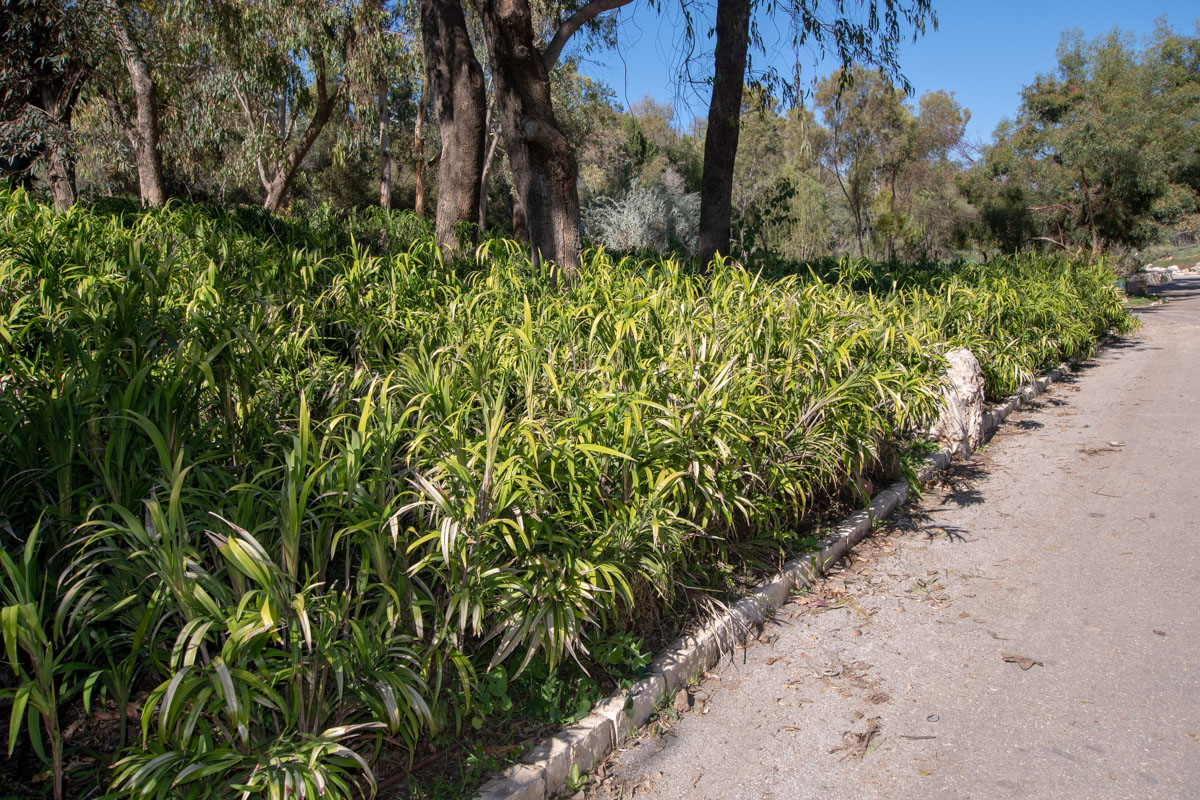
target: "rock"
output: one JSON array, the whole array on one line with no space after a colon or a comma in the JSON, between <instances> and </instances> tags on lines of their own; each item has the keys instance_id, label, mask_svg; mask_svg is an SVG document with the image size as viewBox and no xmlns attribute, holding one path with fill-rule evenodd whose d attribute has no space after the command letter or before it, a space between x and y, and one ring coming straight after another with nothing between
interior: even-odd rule
<instances>
[{"instance_id":1,"label":"rock","mask_svg":"<svg viewBox=\"0 0 1200 800\"><path fill-rule=\"evenodd\" d=\"M948 352L945 356L948 366L945 376L943 411L933 430L933 435L943 447L959 454L966 455L979 446L983 438L984 392L984 381L979 362L969 349L961 348Z\"/></svg>"},{"instance_id":2,"label":"rock","mask_svg":"<svg viewBox=\"0 0 1200 800\"><path fill-rule=\"evenodd\" d=\"M1125 291L1128 296L1146 296L1149 284L1149 280L1146 273L1135 273L1125 277L1124 282L1124 287Z\"/></svg>"},{"instance_id":3,"label":"rock","mask_svg":"<svg viewBox=\"0 0 1200 800\"><path fill-rule=\"evenodd\" d=\"M1134 296L1146 296L1148 287L1163 284L1169 282L1178 275L1178 268L1173 266L1172 268L1151 267L1139 272L1133 273L1125 277L1125 290L1127 295Z\"/></svg>"}]
</instances>

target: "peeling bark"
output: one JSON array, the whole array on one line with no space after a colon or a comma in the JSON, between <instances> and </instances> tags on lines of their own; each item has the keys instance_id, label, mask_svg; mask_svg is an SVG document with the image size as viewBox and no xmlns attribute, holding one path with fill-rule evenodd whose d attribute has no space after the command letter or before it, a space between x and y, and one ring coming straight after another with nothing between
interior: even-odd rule
<instances>
[{"instance_id":1,"label":"peeling bark","mask_svg":"<svg viewBox=\"0 0 1200 800\"><path fill-rule=\"evenodd\" d=\"M582 243L578 191L578 168L573 148L555 118L550 95L549 74L543 55L535 47L531 11L527 0L476 0L489 53L498 117L512 173L514 189L515 229L527 229L535 263L546 259L559 267L569 276L577 270Z\"/></svg>"},{"instance_id":2,"label":"peeling bark","mask_svg":"<svg viewBox=\"0 0 1200 800\"><path fill-rule=\"evenodd\" d=\"M477 223L479 210L479 188L484 156L485 128L485 92L483 72L472 47L463 10L459 0L420 0L421 29L426 63L426 85L432 98L441 136L435 230L438 243L452 253L459 247L455 227L461 223Z\"/></svg>"},{"instance_id":3,"label":"peeling bark","mask_svg":"<svg viewBox=\"0 0 1200 800\"><path fill-rule=\"evenodd\" d=\"M145 58L137 44L119 0L106 0L106 6L111 19L111 27L131 82L135 100L135 120L126 130L133 149L142 204L155 208L163 206L166 199L164 175L160 144L161 134L157 85Z\"/></svg>"}]
</instances>

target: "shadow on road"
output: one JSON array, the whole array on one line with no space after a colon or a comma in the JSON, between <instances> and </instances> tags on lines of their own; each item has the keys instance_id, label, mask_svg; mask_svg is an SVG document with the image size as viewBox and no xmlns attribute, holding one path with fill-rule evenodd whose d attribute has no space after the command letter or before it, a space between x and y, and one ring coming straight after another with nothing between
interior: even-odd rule
<instances>
[{"instance_id":1,"label":"shadow on road","mask_svg":"<svg viewBox=\"0 0 1200 800\"><path fill-rule=\"evenodd\" d=\"M959 527L939 524L937 514L984 503L987 498L978 487L989 474L983 462L973 460L955 463L940 476L940 484L929 487L928 492L942 495L938 509L930 509L916 504L906 507L890 526L904 532L924 531L930 539L944 538L952 542L963 542L968 531ZM1055 385L1069 391L1081 382L1086 373L1102 364L1099 356L1108 350L1127 351L1156 350L1162 348L1148 347L1139 336L1117 338L1107 342L1095 356L1075 364L1071 372L1060 377ZM989 441L999 435L1040 430L1046 427L1043 421L1027 419L1010 420L990 437ZM1043 395L1022 403L1023 410L1037 412L1049 406L1058 407L1071 405L1070 397ZM1195 294L1200 296L1200 278L1194 288Z\"/></svg>"},{"instance_id":2,"label":"shadow on road","mask_svg":"<svg viewBox=\"0 0 1200 800\"><path fill-rule=\"evenodd\" d=\"M916 504L904 507L890 525L890 529L906 533L923 532L930 540L943 538L951 542L957 543L966 541L967 530L959 526L940 524L935 516L940 511L932 511Z\"/></svg>"},{"instance_id":3,"label":"shadow on road","mask_svg":"<svg viewBox=\"0 0 1200 800\"><path fill-rule=\"evenodd\" d=\"M953 505L960 508L981 504L986 500L983 495L975 486L985 477L986 473L976 462L966 462L957 465L943 475L943 482L949 490L943 499L941 505Z\"/></svg>"},{"instance_id":4,"label":"shadow on road","mask_svg":"<svg viewBox=\"0 0 1200 800\"><path fill-rule=\"evenodd\" d=\"M1170 301L1185 300L1200 297L1200 277L1187 277L1149 288L1148 292L1149 296ZM1160 304L1136 307L1129 310L1139 314L1152 314L1160 311L1170 305Z\"/></svg>"}]
</instances>

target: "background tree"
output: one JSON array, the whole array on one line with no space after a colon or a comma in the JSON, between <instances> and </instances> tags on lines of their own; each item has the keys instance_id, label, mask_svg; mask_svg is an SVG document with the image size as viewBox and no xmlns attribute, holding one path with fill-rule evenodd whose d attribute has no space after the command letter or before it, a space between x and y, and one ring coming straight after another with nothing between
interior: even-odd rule
<instances>
[{"instance_id":1,"label":"background tree","mask_svg":"<svg viewBox=\"0 0 1200 800\"><path fill-rule=\"evenodd\" d=\"M927 92L914 109L907 101L906 94L877 73L856 66L849 76L833 74L821 82L816 93L816 107L821 111L828 133L820 152L821 165L841 195L853 221L857 253L890 259L950 252L940 242L962 243L966 205L954 183L962 167L958 160L963 155L965 127L970 115L946 92Z\"/></svg>"},{"instance_id":2,"label":"background tree","mask_svg":"<svg viewBox=\"0 0 1200 800\"><path fill-rule=\"evenodd\" d=\"M733 176L738 146L743 92L750 35L751 0L718 0L716 15L713 86L707 121L700 201L700 225L699 256L702 264L708 264L717 254L728 254L732 208Z\"/></svg>"},{"instance_id":3,"label":"background tree","mask_svg":"<svg viewBox=\"0 0 1200 800\"><path fill-rule=\"evenodd\" d=\"M483 71L475 55L462 6L458 0L420 0L420 14L427 87L438 124L441 146L438 174L436 234L438 243L452 250L457 247L456 226L463 223L474 224L478 220L480 188L484 161L486 100Z\"/></svg>"},{"instance_id":4,"label":"background tree","mask_svg":"<svg viewBox=\"0 0 1200 800\"><path fill-rule=\"evenodd\" d=\"M377 0L374 5L366 6L353 45L355 50L349 59L348 71L351 106L358 112L355 116L367 123L357 127L364 132L372 128L378 156L378 191L379 205L388 210L392 205L392 185L395 162L393 150L394 105L399 93L414 95L414 89L404 79L414 72L419 50L414 37L408 35L404 5ZM364 113L368 108L375 114Z\"/></svg>"},{"instance_id":5,"label":"background tree","mask_svg":"<svg viewBox=\"0 0 1200 800\"><path fill-rule=\"evenodd\" d=\"M731 232L737 252L745 258L767 246L767 231L788 219L791 200L796 190L791 172L784 164L789 129L788 120L780 115L779 102L758 86L747 90L739 128L739 145L733 176L733 187L731 195Z\"/></svg>"},{"instance_id":6,"label":"background tree","mask_svg":"<svg viewBox=\"0 0 1200 800\"><path fill-rule=\"evenodd\" d=\"M577 265L582 244L578 186L578 166L572 146L554 114L549 77L550 68L535 41L532 10L526 0L481 0L476 5L487 46L497 113L512 176L516 208L515 225L527 232L536 262L546 258L569 272Z\"/></svg>"},{"instance_id":7,"label":"background tree","mask_svg":"<svg viewBox=\"0 0 1200 800\"><path fill-rule=\"evenodd\" d=\"M890 156L893 164L904 154L886 152L904 138L905 132L897 128L907 123L902 104L903 95L885 78L876 72L858 67L834 73L820 83L815 96L816 107L820 110L829 135L821 155L823 165L841 193L853 219L855 240L860 257L867 254L872 225L871 217L875 178Z\"/></svg>"},{"instance_id":8,"label":"background tree","mask_svg":"<svg viewBox=\"0 0 1200 800\"><path fill-rule=\"evenodd\" d=\"M35 166L45 163L55 207L63 210L76 202L75 151L71 128L73 114L82 89L95 68L97 44L90 27L90 17L96 11L90 2L62 3L52 0L0 0L0 76L0 172L30 187Z\"/></svg>"},{"instance_id":9,"label":"background tree","mask_svg":"<svg viewBox=\"0 0 1200 800\"><path fill-rule=\"evenodd\" d=\"M142 204L160 208L166 199L162 154L160 145L161 135L158 83L152 63L162 60L161 49L157 59L152 59L149 49L161 17L166 11L152 2L141 4L119 0L104 0L103 7L106 26L116 44L119 58L127 74L133 97L134 114L129 115L117 101L115 91L110 99L115 118L119 120L132 148Z\"/></svg>"},{"instance_id":10,"label":"background tree","mask_svg":"<svg viewBox=\"0 0 1200 800\"><path fill-rule=\"evenodd\" d=\"M968 187L975 202L985 208L991 236L1008 247L1027 242L1074 252L1085 251L1096 257L1108 247L1139 247L1157 238L1163 226L1197 208L1195 121L1200 113L1200 79L1195 38L1189 42L1163 25L1147 48L1138 50L1131 39L1117 31L1089 42L1077 30L1063 35L1056 71L1038 77L1024 90L1016 119L1002 123Z\"/></svg>"},{"instance_id":11,"label":"background tree","mask_svg":"<svg viewBox=\"0 0 1200 800\"><path fill-rule=\"evenodd\" d=\"M751 19L753 9L749 0L719 0L716 18L713 87L706 138L703 186L701 193L701 239L699 249L701 263L708 263L715 254L728 252L732 181L736 161L742 92L746 71L746 59L751 44L761 48L761 40ZM822 9L818 0L795 0L788 6L765 5L762 10L770 24L792 30L792 46L797 50L810 43L823 55L827 49L836 53L844 71L854 63L876 65L886 76L900 76L897 55L903 24L918 34L924 31L927 19L936 23L929 0L870 2L861 16L850 16L843 1L835 4L832 14L828 6ZM768 83L779 83L777 76L770 72L764 77Z\"/></svg>"},{"instance_id":12,"label":"background tree","mask_svg":"<svg viewBox=\"0 0 1200 800\"><path fill-rule=\"evenodd\" d=\"M263 191L263 206L274 213L282 209L301 163L334 115L346 113L351 56L370 50L356 42L360 30L367 32L379 29L367 23L377 8L374 4L335 4L317 0L279 2L212 6L207 25L197 30L213 76L213 88L236 109L240 140L247 160L251 161Z\"/></svg>"}]
</instances>

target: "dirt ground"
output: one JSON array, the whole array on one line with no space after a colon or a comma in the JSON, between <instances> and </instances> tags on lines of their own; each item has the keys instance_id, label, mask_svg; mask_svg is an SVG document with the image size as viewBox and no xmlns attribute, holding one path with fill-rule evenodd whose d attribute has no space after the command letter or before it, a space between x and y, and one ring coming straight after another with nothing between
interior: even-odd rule
<instances>
[{"instance_id":1,"label":"dirt ground","mask_svg":"<svg viewBox=\"0 0 1200 800\"><path fill-rule=\"evenodd\" d=\"M1088 798L1198 798L1200 789L1200 279L1190 278L1155 289L1172 302L1140 310L1145 328L1102 354L1039 400L1037 407L1014 415L984 450L861 546L853 558L812 594L795 597L750 647L736 651L642 736L624 746L600 768L584 792L590 798Z\"/></svg>"}]
</instances>

